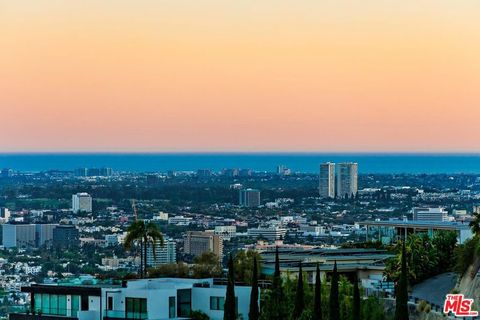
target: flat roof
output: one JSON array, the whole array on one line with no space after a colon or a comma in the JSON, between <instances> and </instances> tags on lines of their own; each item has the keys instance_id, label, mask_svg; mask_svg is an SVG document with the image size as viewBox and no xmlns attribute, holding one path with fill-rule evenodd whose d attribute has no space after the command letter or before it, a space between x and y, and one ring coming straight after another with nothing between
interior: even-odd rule
<instances>
[{"instance_id":1,"label":"flat roof","mask_svg":"<svg viewBox=\"0 0 480 320\"><path fill-rule=\"evenodd\" d=\"M368 221L358 222L359 225L370 226L394 227L413 228L420 228L446 230L461 230L470 229L468 223L452 222L446 222L424 221L403 221L397 220L399 221Z\"/></svg>"}]
</instances>

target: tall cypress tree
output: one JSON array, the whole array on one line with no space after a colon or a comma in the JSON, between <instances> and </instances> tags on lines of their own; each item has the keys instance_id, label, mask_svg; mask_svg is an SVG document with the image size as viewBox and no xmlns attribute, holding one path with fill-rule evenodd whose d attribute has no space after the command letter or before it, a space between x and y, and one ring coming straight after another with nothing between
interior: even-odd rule
<instances>
[{"instance_id":1,"label":"tall cypress tree","mask_svg":"<svg viewBox=\"0 0 480 320\"><path fill-rule=\"evenodd\" d=\"M339 296L339 277L337 271L337 265L335 260L334 264L333 271L331 279L331 288L330 292L329 311L329 320L339 320L340 318Z\"/></svg>"},{"instance_id":2,"label":"tall cypress tree","mask_svg":"<svg viewBox=\"0 0 480 320\"><path fill-rule=\"evenodd\" d=\"M360 292L358 284L358 279L356 276L354 280L353 295L353 315L352 319L355 320L361 320L361 303Z\"/></svg>"},{"instance_id":3,"label":"tall cypress tree","mask_svg":"<svg viewBox=\"0 0 480 320\"><path fill-rule=\"evenodd\" d=\"M287 317L285 311L284 305L285 305L284 297L282 285L282 281L280 271L280 265L278 248L277 246L275 256L275 269L272 281L272 285L271 290L268 307L268 319L275 320L285 320Z\"/></svg>"},{"instance_id":4,"label":"tall cypress tree","mask_svg":"<svg viewBox=\"0 0 480 320\"><path fill-rule=\"evenodd\" d=\"M396 306L394 320L409 320L408 305L408 273L406 261L407 257L406 256L405 240L402 245L401 268L401 272L400 277L398 281L396 293Z\"/></svg>"},{"instance_id":5,"label":"tall cypress tree","mask_svg":"<svg viewBox=\"0 0 480 320\"><path fill-rule=\"evenodd\" d=\"M315 289L314 303L313 316L313 320L322 320L322 308L321 303L322 305L321 298L321 283L320 272L318 262L316 268Z\"/></svg>"},{"instance_id":6,"label":"tall cypress tree","mask_svg":"<svg viewBox=\"0 0 480 320\"><path fill-rule=\"evenodd\" d=\"M224 308L224 320L236 320L236 303L234 286L235 284L234 265L232 256L230 254L228 265L228 278Z\"/></svg>"},{"instance_id":7,"label":"tall cypress tree","mask_svg":"<svg viewBox=\"0 0 480 320\"><path fill-rule=\"evenodd\" d=\"M300 262L298 274L297 286L296 290L295 303L293 313L293 319L299 319L304 310L305 306L304 295L303 274L302 267L302 263Z\"/></svg>"},{"instance_id":8,"label":"tall cypress tree","mask_svg":"<svg viewBox=\"0 0 480 320\"><path fill-rule=\"evenodd\" d=\"M254 255L253 266L252 285L250 299L250 303L249 312L248 316L249 320L258 320L259 318L259 310L258 301L259 297L258 288L258 280L257 259Z\"/></svg>"}]
</instances>

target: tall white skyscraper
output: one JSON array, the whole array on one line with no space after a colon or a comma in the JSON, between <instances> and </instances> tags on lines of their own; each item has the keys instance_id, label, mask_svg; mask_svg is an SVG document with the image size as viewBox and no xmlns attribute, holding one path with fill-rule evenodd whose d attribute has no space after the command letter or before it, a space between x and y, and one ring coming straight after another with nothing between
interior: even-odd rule
<instances>
[{"instance_id":1,"label":"tall white skyscraper","mask_svg":"<svg viewBox=\"0 0 480 320\"><path fill-rule=\"evenodd\" d=\"M87 193L77 193L72 196L72 210L74 213L83 212L88 212L88 213L92 212L92 197Z\"/></svg>"},{"instance_id":2,"label":"tall white skyscraper","mask_svg":"<svg viewBox=\"0 0 480 320\"><path fill-rule=\"evenodd\" d=\"M319 185L319 193L320 197L325 198L335 198L335 164L330 162L320 164Z\"/></svg>"},{"instance_id":3,"label":"tall white skyscraper","mask_svg":"<svg viewBox=\"0 0 480 320\"><path fill-rule=\"evenodd\" d=\"M356 195L358 190L358 163L346 162L348 163L339 163L337 166L337 196L340 198L345 198L346 196L351 197Z\"/></svg>"}]
</instances>

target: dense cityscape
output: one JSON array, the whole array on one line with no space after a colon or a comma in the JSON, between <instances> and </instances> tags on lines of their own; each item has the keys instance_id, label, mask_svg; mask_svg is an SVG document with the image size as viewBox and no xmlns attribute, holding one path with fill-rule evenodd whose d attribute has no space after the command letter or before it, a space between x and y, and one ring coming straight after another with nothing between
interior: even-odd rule
<instances>
[{"instance_id":1,"label":"dense cityscape","mask_svg":"<svg viewBox=\"0 0 480 320\"><path fill-rule=\"evenodd\" d=\"M7 168L1 171L0 181L1 257L1 314L15 320L28 319L24 316L74 317L74 312L86 312L84 317L155 319L191 317L195 319L223 319L228 304L224 300L233 265L237 313L245 319L256 319L251 314L252 285L258 289L261 311L256 311L261 319L283 319L278 308L270 310L269 305L275 303L276 274L283 280L285 307L298 309L292 319L311 319L319 308L312 291L320 278L325 289L336 279L340 281L341 297L337 308L342 319L348 319L353 298L347 293L362 289L362 319L389 319L388 310L393 308L400 277L401 244L405 238L409 257L408 298L416 314L441 312L445 294L455 291L478 296L480 283L475 262L480 216L480 174L361 174L357 162L333 163L320 163L318 174L295 172L284 165L272 166L271 172L260 172L245 168L225 168L219 172L204 167L193 172L179 171L137 173L116 171L110 168L77 168L67 171L22 172ZM303 274L305 290L302 305L298 306L299 274ZM333 312L326 291L322 307L326 316ZM148 300L152 289L159 300L152 305ZM252 275L252 265L260 269Z\"/></svg>"},{"instance_id":2,"label":"dense cityscape","mask_svg":"<svg viewBox=\"0 0 480 320\"><path fill-rule=\"evenodd\" d=\"M367 1L189 0L0 0L0 320L480 320L480 0Z\"/></svg>"}]
</instances>

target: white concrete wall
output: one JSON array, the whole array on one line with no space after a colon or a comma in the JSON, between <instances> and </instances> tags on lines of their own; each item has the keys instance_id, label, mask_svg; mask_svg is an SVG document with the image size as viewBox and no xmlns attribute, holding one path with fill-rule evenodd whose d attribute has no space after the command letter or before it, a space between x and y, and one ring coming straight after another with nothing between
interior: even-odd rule
<instances>
[{"instance_id":1,"label":"white concrete wall","mask_svg":"<svg viewBox=\"0 0 480 320\"><path fill-rule=\"evenodd\" d=\"M192 288L192 310L197 310L201 311L205 313L213 320L222 320L224 314L223 310L210 310L210 297L225 297L226 293L226 286L210 288ZM251 287L235 287L235 295L238 300L238 311L242 316L244 320L248 320L249 305L250 301L250 297Z\"/></svg>"}]
</instances>

